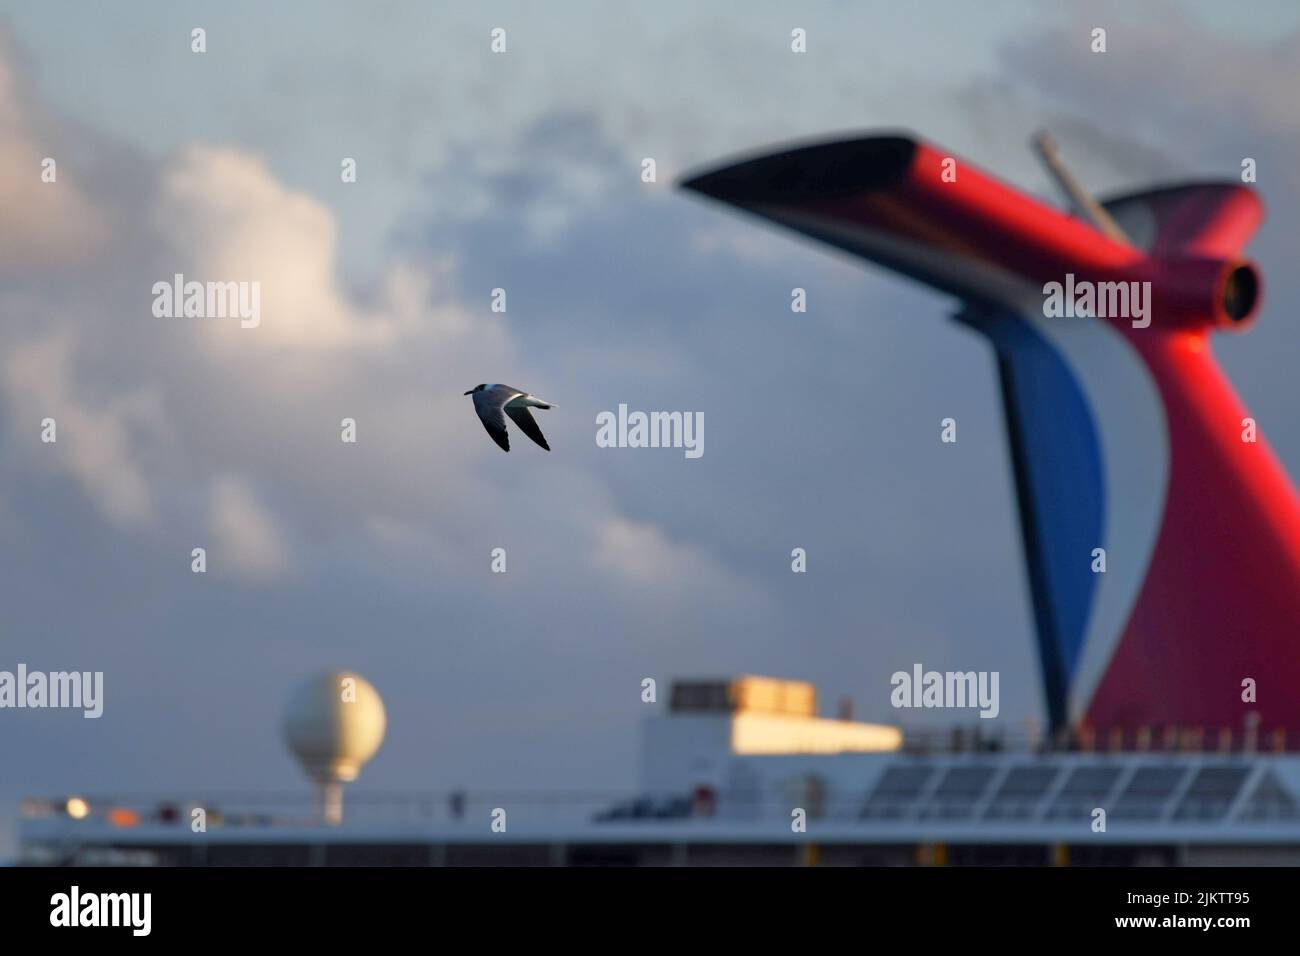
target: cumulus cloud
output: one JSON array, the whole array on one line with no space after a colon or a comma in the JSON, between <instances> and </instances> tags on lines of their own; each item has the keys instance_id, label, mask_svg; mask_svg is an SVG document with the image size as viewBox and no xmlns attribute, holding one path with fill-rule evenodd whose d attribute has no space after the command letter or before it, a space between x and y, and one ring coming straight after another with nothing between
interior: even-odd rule
<instances>
[{"instance_id":1,"label":"cumulus cloud","mask_svg":"<svg viewBox=\"0 0 1300 956\"><path fill-rule=\"evenodd\" d=\"M216 545L209 551L222 568L228 568L237 576L255 580L265 580L275 577L286 569L289 559L288 549L273 519L246 480L238 476L224 475L214 480L211 492L210 513L210 526Z\"/></svg>"},{"instance_id":2,"label":"cumulus cloud","mask_svg":"<svg viewBox=\"0 0 1300 956\"><path fill-rule=\"evenodd\" d=\"M259 157L234 148L189 147L164 171L153 213L154 226L170 244L177 270L193 281L259 282L261 299L261 323L251 344L301 348L390 345L405 322L415 320L411 311L419 302L418 275L408 272L391 277L394 300L404 311L368 313L356 307L341 287L337 273L337 225L333 213L318 200L284 187Z\"/></svg>"},{"instance_id":3,"label":"cumulus cloud","mask_svg":"<svg viewBox=\"0 0 1300 956\"><path fill-rule=\"evenodd\" d=\"M101 515L116 527L151 527L158 543L181 528L197 526L206 504L187 489L241 467L261 485L286 490L291 512L279 520L317 525L321 513L345 514L339 536L357 533L362 520L348 512L356 483L367 483L384 518L406 523L435 512L452 521L458 509L430 491L453 470L457 449L474 458L485 452L453 396L508 361L514 349L499 315L474 315L457 299L457 262L450 254L391 257L366 291L358 292L338 277L336 215L320 200L286 187L259 155L239 148L195 146L160 164L142 162L128 172L152 184L128 195L148 197L145 218L111 189L78 199L96 221L116 223L116 242L87 248L75 263L55 251L0 291L0 303L13 319L0 326L0 386L13 433L24 448L39 440L39 422L47 416L57 419L58 443L12 461L15 467L71 474ZM192 281L261 283L261 324L241 329L239 319L159 318L150 310L154 282L170 283L175 272ZM218 525L261 572L276 567L283 551L246 487L217 482L210 505ZM359 419L362 454L339 455L339 423L344 416ZM49 221L61 229L82 213L65 209ZM384 456L388 468L370 470L374 453ZM12 67L0 58L0 74Z\"/></svg>"},{"instance_id":4,"label":"cumulus cloud","mask_svg":"<svg viewBox=\"0 0 1300 956\"><path fill-rule=\"evenodd\" d=\"M680 602L690 597L709 596L711 600L722 603L751 603L760 599L746 582L703 551L669 538L662 529L650 523L634 521L620 516L608 516L595 526L594 566L607 577L621 585L625 593L654 602Z\"/></svg>"},{"instance_id":5,"label":"cumulus cloud","mask_svg":"<svg viewBox=\"0 0 1300 956\"><path fill-rule=\"evenodd\" d=\"M101 212L84 196L75 167L68 160L59 165L60 152L56 147L52 124L31 116L23 99L23 90L9 53L8 37L0 33L0 209L4 209L4 228L0 230L0 268L21 267L37 263L44 265L79 261L106 240L108 230ZM42 178L46 158L54 160L54 182L45 182Z\"/></svg>"},{"instance_id":6,"label":"cumulus cloud","mask_svg":"<svg viewBox=\"0 0 1300 956\"><path fill-rule=\"evenodd\" d=\"M475 281L476 303L462 290L461 242L393 253L362 289L340 277L338 217L321 198L286 185L262 155L232 145L187 145L166 159L112 172L144 182L129 198L145 197L145 215L120 197L103 169L92 213L117 229L113 244L90 248L76 266L50 259L59 281L31 279L0 294L34 320L0 330L8 355L0 369L13 431L30 444L44 414L59 418L59 444L17 467L61 470L73 476L99 514L113 526L147 528L152 549L183 555L210 536L210 560L247 584L346 566L358 574L409 577L431 567L446 587L466 587L465 552L482 550L484 516L577 555L597 554L596 571L627 595L688 603L747 595L743 580L700 546L672 536L653 521L627 521L603 478L582 458L594 451L589 430L561 417L550 432L571 450L565 462L532 461L532 484L547 487L550 506L535 515L522 492L527 475L486 440L462 391L482 380L518 380L544 393L564 391L539 362L522 359L508 319L487 309L490 286ZM524 250L573 226L607 194L624 160L589 116L564 113L528 125L510 155L530 161L470 159L451 180L453 194L491 196L529 226L514 242ZM262 322L245 330L236 319L162 318L150 312L152 285L178 273L193 282L259 282ZM576 328L570 354L627 372L675 365L676 348L646 353L614 341L594 346ZM564 588L578 561L552 563L534 585ZM356 445L338 440L343 417L358 421ZM41 114L29 93L23 114ZM558 516L578 511L583 519L565 523ZM473 203L450 216L461 222Z\"/></svg>"},{"instance_id":7,"label":"cumulus cloud","mask_svg":"<svg viewBox=\"0 0 1300 956\"><path fill-rule=\"evenodd\" d=\"M1009 41L1002 50L1003 76L1035 94L1056 115L1068 114L1068 122L1076 126L1078 148L1112 158L1128 176L1170 177L1200 171L1197 167L1222 164L1219 175L1232 179L1239 173L1238 160L1270 146L1289 157L1300 144L1300 113L1295 109L1293 92L1300 83L1300 32L1280 35L1265 44L1210 31L1183 7L1166 1L1136 9L1130 5L1110 4L1109 16L1073 16L1061 26ZM1080 37L1087 37L1100 18L1110 23L1108 52L1096 55ZM1273 174L1287 178L1292 189L1300 187L1300 176L1291 162L1274 164Z\"/></svg>"},{"instance_id":8,"label":"cumulus cloud","mask_svg":"<svg viewBox=\"0 0 1300 956\"><path fill-rule=\"evenodd\" d=\"M2 381L15 435L26 439L23 443L31 460L42 460L45 467L71 474L88 497L97 504L108 519L119 527L148 523L153 517L150 486L139 465L135 435L154 431L162 415L155 393L131 386L93 402L79 395L73 376L72 336L62 334L16 347L4 358ZM56 442L43 444L40 439L42 421L53 419Z\"/></svg>"}]
</instances>

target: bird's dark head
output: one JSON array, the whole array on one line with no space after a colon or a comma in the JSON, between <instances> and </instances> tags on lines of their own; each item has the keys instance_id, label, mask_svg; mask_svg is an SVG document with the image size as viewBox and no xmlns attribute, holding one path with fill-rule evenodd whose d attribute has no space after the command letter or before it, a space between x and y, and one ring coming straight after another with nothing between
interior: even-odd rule
<instances>
[{"instance_id":1,"label":"bird's dark head","mask_svg":"<svg viewBox=\"0 0 1300 956\"><path fill-rule=\"evenodd\" d=\"M474 388L470 390L465 392L464 395L470 395L476 392L481 391L486 388L486 384L479 384Z\"/></svg>"}]
</instances>

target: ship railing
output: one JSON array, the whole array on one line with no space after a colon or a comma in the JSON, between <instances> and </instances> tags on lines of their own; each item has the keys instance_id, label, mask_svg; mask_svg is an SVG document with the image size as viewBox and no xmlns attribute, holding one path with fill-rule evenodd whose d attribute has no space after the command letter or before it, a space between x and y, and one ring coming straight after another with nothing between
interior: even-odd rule
<instances>
[{"instance_id":1,"label":"ship railing","mask_svg":"<svg viewBox=\"0 0 1300 956\"><path fill-rule=\"evenodd\" d=\"M925 725L902 728L902 751L916 754L1031 752L1036 753L1121 753L1220 754L1224 755L1283 754L1300 751L1300 732L1278 726L1262 728L1252 711L1240 727L1211 728L1175 725L1145 725L1114 727L1100 727L1084 724L1050 733L1041 731L1031 725L1023 728L989 730L980 723L945 726Z\"/></svg>"}]
</instances>

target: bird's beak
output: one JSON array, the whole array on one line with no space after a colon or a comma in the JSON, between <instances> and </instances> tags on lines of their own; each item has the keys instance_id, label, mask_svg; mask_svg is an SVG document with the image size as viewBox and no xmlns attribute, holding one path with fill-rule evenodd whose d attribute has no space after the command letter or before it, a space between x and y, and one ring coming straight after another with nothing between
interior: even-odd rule
<instances>
[{"instance_id":1,"label":"bird's beak","mask_svg":"<svg viewBox=\"0 0 1300 956\"><path fill-rule=\"evenodd\" d=\"M465 396L472 394L473 390L470 390L463 393Z\"/></svg>"}]
</instances>

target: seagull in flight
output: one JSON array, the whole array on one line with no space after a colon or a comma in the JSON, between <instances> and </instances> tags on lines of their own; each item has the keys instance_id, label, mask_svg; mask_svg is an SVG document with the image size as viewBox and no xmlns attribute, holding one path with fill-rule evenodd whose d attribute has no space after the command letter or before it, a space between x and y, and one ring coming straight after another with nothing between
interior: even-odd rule
<instances>
[{"instance_id":1,"label":"seagull in flight","mask_svg":"<svg viewBox=\"0 0 1300 956\"><path fill-rule=\"evenodd\" d=\"M528 409L532 407L549 410L553 406L522 390L503 384L481 384L463 394L472 395L476 412L489 434L502 450L508 452L509 446L505 417L509 417L521 431L544 449L550 451L549 445Z\"/></svg>"}]
</instances>

